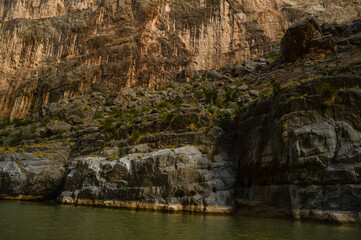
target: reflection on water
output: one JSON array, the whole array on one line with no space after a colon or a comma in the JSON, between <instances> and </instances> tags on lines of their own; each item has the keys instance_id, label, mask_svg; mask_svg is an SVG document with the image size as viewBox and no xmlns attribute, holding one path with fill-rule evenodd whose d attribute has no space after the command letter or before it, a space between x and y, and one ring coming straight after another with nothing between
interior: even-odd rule
<instances>
[{"instance_id":1,"label":"reflection on water","mask_svg":"<svg viewBox=\"0 0 361 240\"><path fill-rule=\"evenodd\" d=\"M303 223L285 220L264 219L240 217L179 214L170 214L164 213L135 211L67 206L48 203L19 202L11 201L0 201L0 239L32 240L73 239L95 239L99 240L106 239L168 239L175 240L180 239L184 240L189 239L241 239L260 240L264 239L291 240L305 239L310 240L314 239L341 240L361 239L361 228L321 224L311 222Z\"/></svg>"}]
</instances>

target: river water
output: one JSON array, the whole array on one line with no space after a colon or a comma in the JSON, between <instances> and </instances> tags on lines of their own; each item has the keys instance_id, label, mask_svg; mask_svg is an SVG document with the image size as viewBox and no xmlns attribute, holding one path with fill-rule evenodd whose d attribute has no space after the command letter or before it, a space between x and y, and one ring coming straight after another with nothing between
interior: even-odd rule
<instances>
[{"instance_id":1,"label":"river water","mask_svg":"<svg viewBox=\"0 0 361 240\"><path fill-rule=\"evenodd\" d=\"M0 240L50 240L55 239L74 240L93 240L132 239L183 240L191 239L230 240L234 239L245 240L261 240L265 239L294 240L304 239L311 240L343 240L361 240L361 227L343 226L285 220L224 216L220 216L181 214L169 214L165 213L96 208L67 206L50 203L20 202L13 201L0 201Z\"/></svg>"}]
</instances>

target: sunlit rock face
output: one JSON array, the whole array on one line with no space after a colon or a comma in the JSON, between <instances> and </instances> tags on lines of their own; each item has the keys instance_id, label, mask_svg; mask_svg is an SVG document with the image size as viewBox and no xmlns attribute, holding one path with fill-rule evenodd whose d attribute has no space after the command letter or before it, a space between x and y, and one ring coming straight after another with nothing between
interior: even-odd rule
<instances>
[{"instance_id":1,"label":"sunlit rock face","mask_svg":"<svg viewBox=\"0 0 361 240\"><path fill-rule=\"evenodd\" d=\"M174 80L175 76L183 70L212 69L228 63L238 62L256 57L269 50L272 44L279 41L286 29L295 22L313 15L318 21L339 22L359 17L361 4L357 1L348 1L252 0L193 0L189 1L157 0L152 1L110 0L5 0L0 2L0 117L7 118L25 117L29 112L38 112L42 106L59 99L86 93L95 89L105 92L114 92L126 86L143 85L149 86Z\"/></svg>"}]
</instances>

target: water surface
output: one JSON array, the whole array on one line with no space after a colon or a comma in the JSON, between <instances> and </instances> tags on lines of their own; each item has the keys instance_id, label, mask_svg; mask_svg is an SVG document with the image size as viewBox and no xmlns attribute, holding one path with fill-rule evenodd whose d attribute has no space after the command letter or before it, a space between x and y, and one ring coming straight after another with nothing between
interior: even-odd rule
<instances>
[{"instance_id":1,"label":"water surface","mask_svg":"<svg viewBox=\"0 0 361 240\"><path fill-rule=\"evenodd\" d=\"M361 240L361 227L353 227L322 224L311 222L300 223L295 221L240 217L179 214L172 214L153 212L134 211L111 209L67 206L50 203L20 202L13 201L0 201L0 240L12 239L21 240L51 240L55 239L78 240L84 239L88 240L135 239L158 239L183 240L190 239L231 240L236 239L243 240L261 240L265 239L290 240L320 240L324 239L331 240Z\"/></svg>"}]
</instances>

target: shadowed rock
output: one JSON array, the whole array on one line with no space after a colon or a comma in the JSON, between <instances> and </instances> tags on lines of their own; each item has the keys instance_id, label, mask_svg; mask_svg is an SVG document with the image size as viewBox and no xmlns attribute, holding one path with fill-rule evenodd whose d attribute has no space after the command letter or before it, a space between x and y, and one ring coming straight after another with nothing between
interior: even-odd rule
<instances>
[{"instance_id":1,"label":"shadowed rock","mask_svg":"<svg viewBox=\"0 0 361 240\"><path fill-rule=\"evenodd\" d=\"M319 26L314 19L309 19L296 24L289 28L286 32L282 40L281 45L282 57L285 62L295 62L299 58L303 56L308 53L310 48L311 42L314 39L320 38L322 36L321 31Z\"/></svg>"}]
</instances>

